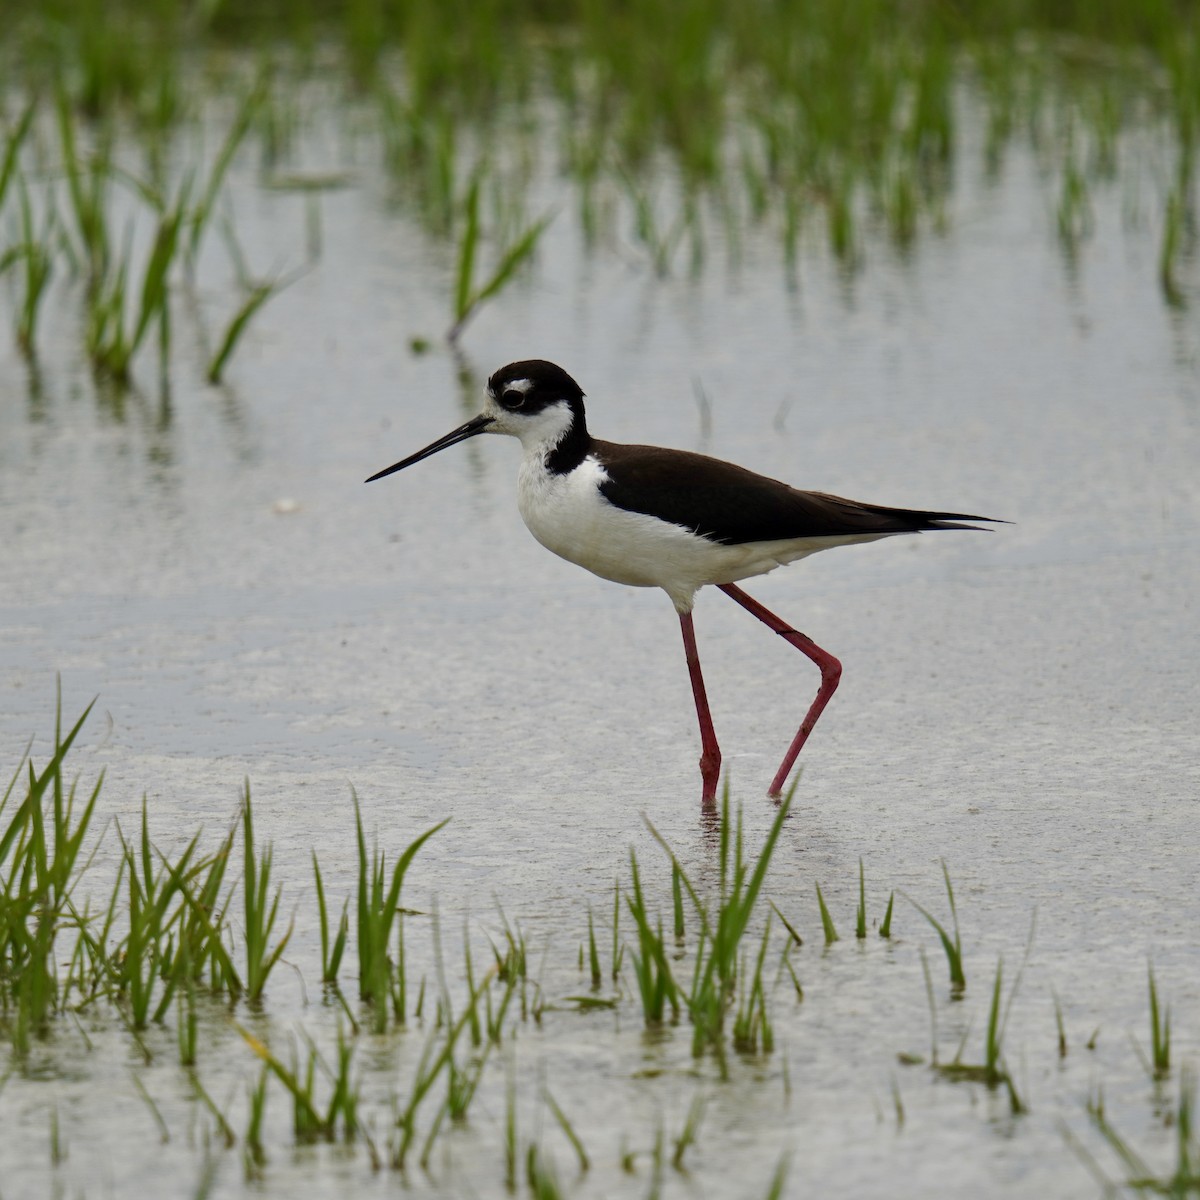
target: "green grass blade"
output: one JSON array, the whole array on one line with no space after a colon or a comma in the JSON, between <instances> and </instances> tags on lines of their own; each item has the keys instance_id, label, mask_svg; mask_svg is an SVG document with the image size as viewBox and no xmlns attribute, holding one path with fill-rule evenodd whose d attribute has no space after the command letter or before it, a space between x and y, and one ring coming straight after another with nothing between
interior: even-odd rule
<instances>
[{"instance_id":1,"label":"green grass blade","mask_svg":"<svg viewBox=\"0 0 1200 1200\"><path fill-rule=\"evenodd\" d=\"M866 915L865 892L865 880L863 860L860 856L859 887L859 901L856 913L856 939L866 939Z\"/></svg>"},{"instance_id":2,"label":"green grass blade","mask_svg":"<svg viewBox=\"0 0 1200 1200\"><path fill-rule=\"evenodd\" d=\"M815 885L825 942L827 946L839 940L832 918L825 902L818 881Z\"/></svg>"},{"instance_id":3,"label":"green grass blade","mask_svg":"<svg viewBox=\"0 0 1200 1200\"><path fill-rule=\"evenodd\" d=\"M19 153L29 131L39 101L35 94L28 102L24 110L6 137L3 156L0 160L0 208L3 204L8 186L17 173L18 159Z\"/></svg>"},{"instance_id":4,"label":"green grass blade","mask_svg":"<svg viewBox=\"0 0 1200 1200\"><path fill-rule=\"evenodd\" d=\"M212 385L220 382L227 364L250 321L265 304L285 286L278 281L267 280L252 286L247 296L226 327L219 346L209 363L206 372L206 378Z\"/></svg>"},{"instance_id":5,"label":"green grass blade","mask_svg":"<svg viewBox=\"0 0 1200 1200\"><path fill-rule=\"evenodd\" d=\"M590 1167L590 1161L581 1139L564 1112L547 1089L543 1093L547 1106L570 1143L576 1154L581 1172L587 1172Z\"/></svg>"},{"instance_id":6,"label":"green grass blade","mask_svg":"<svg viewBox=\"0 0 1200 1200\"><path fill-rule=\"evenodd\" d=\"M893 913L895 893L894 891L889 894L889 899L883 920L879 928L879 937L887 939L891 937L891 924Z\"/></svg>"},{"instance_id":7,"label":"green grass blade","mask_svg":"<svg viewBox=\"0 0 1200 1200\"><path fill-rule=\"evenodd\" d=\"M469 186L464 204L465 229L460 242L454 301L455 329L459 327L471 308L472 283L475 267L475 259L480 230L479 211L480 175L476 173Z\"/></svg>"},{"instance_id":8,"label":"green grass blade","mask_svg":"<svg viewBox=\"0 0 1200 1200\"><path fill-rule=\"evenodd\" d=\"M502 256L497 266L486 284L471 297L469 308L477 307L500 291L510 280L527 258L532 254L541 235L556 215L552 213L544 216L528 227L517 240Z\"/></svg>"}]
</instances>

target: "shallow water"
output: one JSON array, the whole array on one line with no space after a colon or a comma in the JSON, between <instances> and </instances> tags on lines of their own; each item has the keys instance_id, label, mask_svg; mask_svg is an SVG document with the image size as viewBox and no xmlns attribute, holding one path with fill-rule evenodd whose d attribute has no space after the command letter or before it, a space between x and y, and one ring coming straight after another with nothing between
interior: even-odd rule
<instances>
[{"instance_id":1,"label":"shallow water","mask_svg":"<svg viewBox=\"0 0 1200 1200\"><path fill-rule=\"evenodd\" d=\"M1146 957L1171 1008L1175 1060L1196 1059L1200 1001L1196 875L1200 405L1195 318L1161 303L1154 232L1129 221L1120 188L1096 200L1096 229L1074 268L1059 254L1037 165L1015 148L998 180L983 182L967 137L946 233L902 257L877 248L850 280L812 246L790 291L770 239L750 240L741 266L659 281L629 246L590 257L565 204L529 277L479 314L464 342L476 378L517 357L560 361L584 386L597 435L709 451L781 479L881 503L985 512L1015 522L991 534L931 535L825 554L747 587L843 660L844 682L803 755L804 773L767 883L770 896L807 939L792 957L806 992L799 1005L786 979L772 994L776 1053L731 1063L729 1080L691 1054L687 1024L648 1036L631 992L616 1012L577 1013L563 999L587 990L575 962L590 906L605 915L633 845L658 903L669 909L668 866L642 821L649 817L695 879L713 880L716 842L698 807L697 736L675 616L663 595L602 583L545 553L525 532L514 505L515 444L483 437L369 488L361 480L474 412L449 355L410 356L406 341L445 326L452 264L385 203L385 186L364 166L352 188L320 195L323 250L316 267L263 309L232 365L228 389L203 388L199 348L173 364L169 412L149 389L117 411L94 397L67 304L48 323L38 379L6 348L0 362L0 526L0 741L14 765L29 734L44 761L57 671L68 716L100 696L76 770L107 773L100 806L132 829L145 793L155 838L175 851L202 823L215 839L236 813L243 776L251 779L260 838L274 840L277 873L300 915L287 970L273 976L263 1016L238 1014L280 1045L298 1022L329 1043L337 1013L320 1005L309 852L318 847L332 895L348 895L356 871L351 785L389 852L448 814L454 818L416 860L405 899L439 916L449 946L467 920L477 957L500 928L495 902L524 929L550 1009L516 1037L522 1138L541 1133L570 1195L645 1194L656 1127L676 1137L697 1089L709 1103L687 1176L665 1167L667 1194L762 1196L781 1155L790 1155L787 1195L1094 1195L1098 1186L1063 1139L1063 1121L1107 1163L1083 1105L1100 1086L1110 1121L1167 1173L1175 1134L1163 1124L1177 1086L1152 1084L1129 1037L1147 1044ZM168 1030L150 1034L151 1066L111 1019L64 1025L0 1091L2 1195L193 1195L211 1154L217 1195L395 1191L362 1149L291 1147L284 1094L272 1094L266 1174L252 1183L197 1104ZM753 848L776 811L761 795L816 685L813 669L715 592L702 595L695 619L715 720ZM996 959L1014 979L1037 911L1036 937L1009 1024L1006 1057L1029 1113L1013 1118L1006 1096L899 1063L897 1054L929 1055L930 1021L919 951L930 956L942 1059L979 1060ZM470 1117L407 1182L416 1193L496 1195L502 1184L505 1071L498 1051ZM970 982L965 1000L950 1001L937 936L898 896L893 943L851 937L861 857L874 922L893 887L946 917L940 859L954 878ZM232 179L239 236L262 269L303 257L306 196L261 190L246 167ZM256 1061L220 1012L210 1015L198 1072L240 1134ZM362 1040L359 1062L379 1141L386 1139L388 1089L411 1068L424 1034ZM541 1080L581 1133L594 1165L585 1175L539 1097ZM813 883L820 883L844 940L822 951ZM427 917L411 920L408 935L421 970L431 970ZM1058 1059L1052 994L1061 1000L1071 1052ZM50 1168L51 1110L68 1146L65 1161ZM171 1138L166 1144L132 1076L154 1097ZM198 296L209 317L224 303L216 282ZM693 380L711 397L711 422L696 407Z\"/></svg>"}]
</instances>

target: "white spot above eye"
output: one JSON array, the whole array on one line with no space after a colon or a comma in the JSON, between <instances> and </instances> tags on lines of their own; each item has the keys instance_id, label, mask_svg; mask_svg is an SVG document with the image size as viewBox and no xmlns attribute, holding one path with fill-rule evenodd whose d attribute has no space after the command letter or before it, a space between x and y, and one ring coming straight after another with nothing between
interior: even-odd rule
<instances>
[{"instance_id":1,"label":"white spot above eye","mask_svg":"<svg viewBox=\"0 0 1200 1200\"><path fill-rule=\"evenodd\" d=\"M494 401L498 396L512 389L526 395L534 386L533 380L526 378L503 382L498 393L490 381L487 387L487 393Z\"/></svg>"}]
</instances>

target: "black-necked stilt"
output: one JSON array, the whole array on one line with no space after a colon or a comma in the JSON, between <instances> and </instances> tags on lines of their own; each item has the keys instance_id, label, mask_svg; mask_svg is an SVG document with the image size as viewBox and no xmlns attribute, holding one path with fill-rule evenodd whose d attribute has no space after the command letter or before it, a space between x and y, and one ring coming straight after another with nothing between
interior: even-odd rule
<instances>
[{"instance_id":1,"label":"black-necked stilt","mask_svg":"<svg viewBox=\"0 0 1200 1200\"><path fill-rule=\"evenodd\" d=\"M480 433L498 433L519 437L525 454L518 473L518 508L529 530L546 548L606 579L633 586L657 586L666 591L678 612L701 733L703 802L715 799L721 757L709 710L695 642L692 613L696 592L712 583L812 660L821 671L821 685L770 786L770 795L780 795L797 756L839 683L841 663L737 587L735 583L827 548L927 530L981 528L964 522L995 520L966 514L911 510L861 503L822 493L802 491L721 460L685 451L596 441L587 430L582 390L562 368L541 359L510 363L489 378L485 411L425 448L367 479L377 480Z\"/></svg>"}]
</instances>

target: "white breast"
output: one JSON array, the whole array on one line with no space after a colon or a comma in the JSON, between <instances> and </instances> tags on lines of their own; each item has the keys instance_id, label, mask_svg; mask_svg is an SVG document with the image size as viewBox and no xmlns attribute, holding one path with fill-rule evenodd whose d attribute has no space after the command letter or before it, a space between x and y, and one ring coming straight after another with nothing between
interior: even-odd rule
<instances>
[{"instance_id":1,"label":"white breast","mask_svg":"<svg viewBox=\"0 0 1200 1200\"><path fill-rule=\"evenodd\" d=\"M696 591L706 584L730 583L766 572L832 545L875 537L797 539L726 546L700 537L684 527L616 507L603 497L598 486L608 478L600 462L590 457L566 475L548 472L541 452L525 456L518 475L518 508L530 532L547 549L603 578L627 585L664 588L680 612L690 611Z\"/></svg>"}]
</instances>

